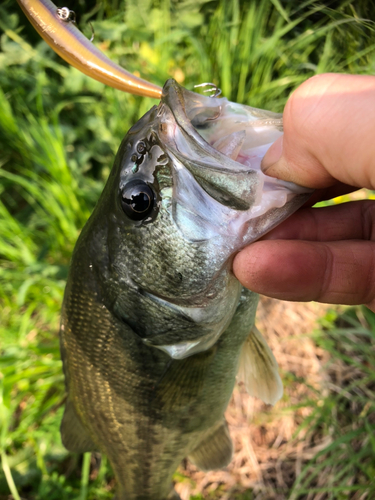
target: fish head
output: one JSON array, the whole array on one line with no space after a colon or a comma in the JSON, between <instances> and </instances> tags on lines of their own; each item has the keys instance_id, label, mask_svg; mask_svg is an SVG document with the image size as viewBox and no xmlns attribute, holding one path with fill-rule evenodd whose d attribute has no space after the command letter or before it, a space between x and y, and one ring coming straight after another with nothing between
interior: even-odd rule
<instances>
[{"instance_id":1,"label":"fish head","mask_svg":"<svg viewBox=\"0 0 375 500\"><path fill-rule=\"evenodd\" d=\"M298 208L311 193L296 185L268 177L260 171L260 162L267 149L282 133L281 115L230 102L224 98L210 98L185 89L170 79L164 86L161 102L142 117L129 131L120 147L109 179L93 216L103 243L95 256L108 305L117 318L129 325L145 344L161 349L174 358L179 359L207 349L214 344L231 320L236 309L242 287L231 271L232 258L238 250L259 238Z\"/></svg>"}]
</instances>

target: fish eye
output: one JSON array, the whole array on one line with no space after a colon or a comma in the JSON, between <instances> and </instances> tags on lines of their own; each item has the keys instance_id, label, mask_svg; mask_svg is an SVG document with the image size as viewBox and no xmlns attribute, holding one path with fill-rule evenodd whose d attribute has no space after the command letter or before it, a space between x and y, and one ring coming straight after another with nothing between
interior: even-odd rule
<instances>
[{"instance_id":1,"label":"fish eye","mask_svg":"<svg viewBox=\"0 0 375 500\"><path fill-rule=\"evenodd\" d=\"M138 221L145 219L152 211L154 207L154 192L144 181L138 180L134 180L125 185L120 192L120 200L122 208L125 213L131 220Z\"/></svg>"}]
</instances>

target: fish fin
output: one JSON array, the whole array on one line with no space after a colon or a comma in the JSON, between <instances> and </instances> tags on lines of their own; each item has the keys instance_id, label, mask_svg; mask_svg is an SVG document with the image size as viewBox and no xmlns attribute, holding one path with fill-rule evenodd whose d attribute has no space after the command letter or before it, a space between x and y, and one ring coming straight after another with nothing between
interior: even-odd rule
<instances>
[{"instance_id":1,"label":"fish fin","mask_svg":"<svg viewBox=\"0 0 375 500\"><path fill-rule=\"evenodd\" d=\"M283 387L281 379L278 372L278 364L271 350L259 330L254 326L250 334L247 338L241 352L239 370L237 376L239 380L243 381L248 393L252 396L256 396L266 403L274 405L283 395Z\"/></svg>"},{"instance_id":2,"label":"fish fin","mask_svg":"<svg viewBox=\"0 0 375 500\"><path fill-rule=\"evenodd\" d=\"M215 345L208 350L180 360L171 360L155 389L155 394L165 410L186 408L187 406L196 401L203 388L207 371L211 365L217 349Z\"/></svg>"},{"instance_id":3,"label":"fish fin","mask_svg":"<svg viewBox=\"0 0 375 500\"><path fill-rule=\"evenodd\" d=\"M198 468L204 471L223 468L229 464L232 458L233 452L233 445L225 419L214 431L209 433L193 451L188 457L190 461L194 463Z\"/></svg>"},{"instance_id":4,"label":"fish fin","mask_svg":"<svg viewBox=\"0 0 375 500\"><path fill-rule=\"evenodd\" d=\"M70 451L80 453L92 451L96 451L97 448L86 430L83 426L78 417L70 400L67 400L63 417L60 430L63 445Z\"/></svg>"}]
</instances>

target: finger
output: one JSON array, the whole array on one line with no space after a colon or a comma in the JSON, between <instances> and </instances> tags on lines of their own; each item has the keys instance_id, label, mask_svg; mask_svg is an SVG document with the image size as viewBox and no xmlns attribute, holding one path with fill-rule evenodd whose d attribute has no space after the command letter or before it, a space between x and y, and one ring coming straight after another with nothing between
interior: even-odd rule
<instances>
[{"instance_id":1,"label":"finger","mask_svg":"<svg viewBox=\"0 0 375 500\"><path fill-rule=\"evenodd\" d=\"M375 242L343 241L326 243L318 242L272 240L274 241L259 241L242 250L234 259L233 270L237 278L245 287L257 292L277 299L299 301L314 301L338 304L375 304Z\"/></svg>"},{"instance_id":2,"label":"finger","mask_svg":"<svg viewBox=\"0 0 375 500\"><path fill-rule=\"evenodd\" d=\"M262 168L266 174L312 188L324 188L332 185L338 180L348 185L371 188L375 186L375 144L373 138L375 134L375 76L324 74L309 79L296 90L288 101L284 111L284 136L276 141L266 154L262 162Z\"/></svg>"},{"instance_id":3,"label":"finger","mask_svg":"<svg viewBox=\"0 0 375 500\"><path fill-rule=\"evenodd\" d=\"M375 240L375 202L371 200L361 200L327 207L315 208L302 208L285 221L267 234L262 239L270 240L281 239L289 240L293 239L316 241L326 241L349 240L355 239L362 240Z\"/></svg>"}]
</instances>

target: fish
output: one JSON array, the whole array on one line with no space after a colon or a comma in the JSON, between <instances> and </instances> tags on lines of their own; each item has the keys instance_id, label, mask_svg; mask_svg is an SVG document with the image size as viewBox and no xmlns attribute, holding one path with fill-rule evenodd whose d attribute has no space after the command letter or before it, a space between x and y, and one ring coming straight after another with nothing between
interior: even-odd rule
<instances>
[{"instance_id":1,"label":"fish","mask_svg":"<svg viewBox=\"0 0 375 500\"><path fill-rule=\"evenodd\" d=\"M269 404L276 404L283 391L276 360L266 342L254 325L258 295L242 287L231 270L233 257L240 249L258 239L298 209L310 197L310 190L264 175L260 168L261 160L269 146L282 134L282 117L278 114L231 102L221 97L208 97L186 89L171 78L163 87L160 103L154 106L129 130L120 146L103 192L74 249L63 302L60 341L67 396L61 427L62 442L67 449L76 452L100 451L108 456L117 480L116 500L175 500L179 498L173 486L172 475L185 457L203 471L225 467L231 460L233 447L224 415L237 377L244 382L249 393Z\"/></svg>"}]
</instances>

